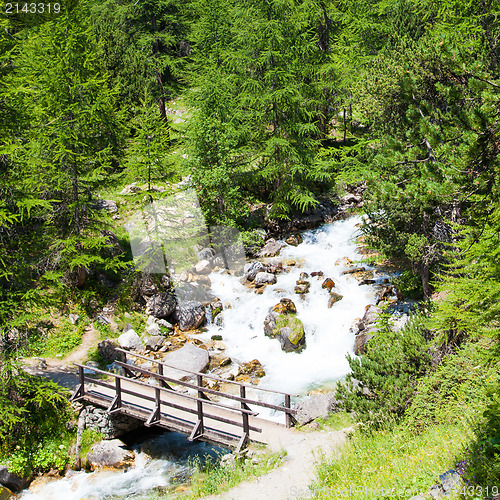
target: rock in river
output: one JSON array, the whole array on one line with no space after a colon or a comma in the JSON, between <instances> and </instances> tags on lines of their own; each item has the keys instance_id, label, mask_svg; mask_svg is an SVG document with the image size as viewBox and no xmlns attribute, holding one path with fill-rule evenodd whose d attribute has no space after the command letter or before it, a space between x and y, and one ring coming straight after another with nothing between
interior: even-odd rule
<instances>
[{"instance_id":1,"label":"rock in river","mask_svg":"<svg viewBox=\"0 0 500 500\"><path fill-rule=\"evenodd\" d=\"M105 440L95 444L87 455L87 460L92 470L102 467L122 468L130 465L134 458L134 454L133 451L127 449L125 444L121 441L117 439Z\"/></svg>"},{"instance_id":2,"label":"rock in river","mask_svg":"<svg viewBox=\"0 0 500 500\"><path fill-rule=\"evenodd\" d=\"M203 306L201 303L194 301L186 301L177 305L175 309L174 318L178 323L181 331L186 331L198 328L205 320L205 311Z\"/></svg>"}]
</instances>

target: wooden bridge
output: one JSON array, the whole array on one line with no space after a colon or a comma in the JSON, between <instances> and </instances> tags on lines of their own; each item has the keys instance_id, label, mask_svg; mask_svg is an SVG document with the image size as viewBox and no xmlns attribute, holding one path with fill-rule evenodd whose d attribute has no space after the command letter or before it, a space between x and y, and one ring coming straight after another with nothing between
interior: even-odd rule
<instances>
[{"instance_id":1,"label":"wooden bridge","mask_svg":"<svg viewBox=\"0 0 500 500\"><path fill-rule=\"evenodd\" d=\"M124 375L108 372L78 364L79 372L79 384L70 400L106 408L109 414L121 413L143 421L146 426L158 426L187 435L189 440L200 440L240 451L251 441L269 444L280 431L293 425L296 410L291 407L291 395L229 380L172 366L145 356L118 349L124 355L124 361L114 361L121 368ZM258 417L258 413L251 409L250 405L269 409L285 413L286 424L281 424ZM247 397L247 389L278 395L283 401L283 406L253 399ZM206 386L206 379L239 386L239 395L220 392ZM127 354L146 360L156 366L156 370L143 368L126 362ZM164 374L164 367L184 372L197 382L182 381ZM92 377L85 370L107 377L107 379ZM196 395L180 392L184 388L195 390ZM140 376L149 378L149 383L139 380Z\"/></svg>"}]
</instances>

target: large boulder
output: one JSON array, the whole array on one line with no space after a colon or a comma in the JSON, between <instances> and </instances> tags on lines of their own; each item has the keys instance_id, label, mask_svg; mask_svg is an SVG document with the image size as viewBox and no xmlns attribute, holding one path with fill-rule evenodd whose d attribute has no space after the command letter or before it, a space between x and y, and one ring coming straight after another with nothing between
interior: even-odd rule
<instances>
[{"instance_id":1,"label":"large boulder","mask_svg":"<svg viewBox=\"0 0 500 500\"><path fill-rule=\"evenodd\" d=\"M183 347L177 350L167 353L162 360L169 367L164 367L164 375L179 380L185 380L191 378L192 375L180 369L192 371L193 372L204 372L207 368L209 364L209 355L207 351L190 343L186 343Z\"/></svg>"},{"instance_id":2,"label":"large boulder","mask_svg":"<svg viewBox=\"0 0 500 500\"><path fill-rule=\"evenodd\" d=\"M360 331L355 337L355 341L354 351L357 356L359 356L366 353L366 346L370 340L374 337L374 331L370 328Z\"/></svg>"},{"instance_id":3,"label":"large boulder","mask_svg":"<svg viewBox=\"0 0 500 500\"><path fill-rule=\"evenodd\" d=\"M4 466L0 466L0 485L1 485L15 493L19 493L20 491L28 486L28 481L21 477L8 471L8 468Z\"/></svg>"},{"instance_id":4,"label":"large boulder","mask_svg":"<svg viewBox=\"0 0 500 500\"><path fill-rule=\"evenodd\" d=\"M259 272L255 277L255 278L254 282L255 286L260 287L269 284L274 284L278 281L275 275L271 273L265 272Z\"/></svg>"},{"instance_id":5,"label":"large boulder","mask_svg":"<svg viewBox=\"0 0 500 500\"><path fill-rule=\"evenodd\" d=\"M284 327L280 329L280 342L282 350L286 352L301 352L305 345L305 337L303 325L296 322L294 325L294 328L290 327Z\"/></svg>"},{"instance_id":6,"label":"large boulder","mask_svg":"<svg viewBox=\"0 0 500 500\"><path fill-rule=\"evenodd\" d=\"M125 332L119 336L117 340L120 346L125 349L136 350L141 350L143 347L142 341L136 332L132 329Z\"/></svg>"},{"instance_id":7,"label":"large boulder","mask_svg":"<svg viewBox=\"0 0 500 500\"><path fill-rule=\"evenodd\" d=\"M262 263L258 261L256 261L245 265L244 269L244 273L246 277L246 279L250 281L254 281L255 278L258 273L266 271L266 266Z\"/></svg>"},{"instance_id":8,"label":"large boulder","mask_svg":"<svg viewBox=\"0 0 500 500\"><path fill-rule=\"evenodd\" d=\"M203 275L207 274L210 274L212 270L212 267L209 260L205 259L204 259L195 264L194 269L197 274L201 274Z\"/></svg>"},{"instance_id":9,"label":"large boulder","mask_svg":"<svg viewBox=\"0 0 500 500\"><path fill-rule=\"evenodd\" d=\"M329 414L333 413L336 409L337 403L333 393L327 393L329 394L324 394L308 396L302 400L300 402L296 407L297 411L295 418L300 425L304 425L318 418L327 418Z\"/></svg>"},{"instance_id":10,"label":"large boulder","mask_svg":"<svg viewBox=\"0 0 500 500\"><path fill-rule=\"evenodd\" d=\"M382 309L374 305L368 305L365 309L365 313L362 319L358 323L358 327L359 331L361 331L376 323L379 317L382 312Z\"/></svg>"},{"instance_id":11,"label":"large boulder","mask_svg":"<svg viewBox=\"0 0 500 500\"><path fill-rule=\"evenodd\" d=\"M266 242L266 243L257 253L257 257L262 258L269 257L273 257L279 254L281 249L285 245L279 242L272 238Z\"/></svg>"},{"instance_id":12,"label":"large boulder","mask_svg":"<svg viewBox=\"0 0 500 500\"><path fill-rule=\"evenodd\" d=\"M264 324L264 333L271 338L279 338L282 349L286 352L300 352L305 346L305 335L303 323L297 317L295 313L296 309L294 303L289 299L282 299L282 301L271 309L265 319Z\"/></svg>"},{"instance_id":13,"label":"large boulder","mask_svg":"<svg viewBox=\"0 0 500 500\"><path fill-rule=\"evenodd\" d=\"M105 467L116 468L123 468L131 465L131 464L134 459L134 452L127 449L125 444L121 441L117 439L100 441L92 447L86 458L89 465L92 470Z\"/></svg>"},{"instance_id":14,"label":"large boulder","mask_svg":"<svg viewBox=\"0 0 500 500\"><path fill-rule=\"evenodd\" d=\"M159 293L153 295L147 300L146 307L146 313L153 316L157 318L165 318L171 315L175 311L176 307L176 301L175 296L169 293Z\"/></svg>"},{"instance_id":15,"label":"large boulder","mask_svg":"<svg viewBox=\"0 0 500 500\"><path fill-rule=\"evenodd\" d=\"M98 344L98 352L101 357L106 363L106 364L110 364L117 360L124 362L126 361L126 355L122 352L117 351L117 348L120 348L119 344L114 341L106 339Z\"/></svg>"},{"instance_id":16,"label":"large boulder","mask_svg":"<svg viewBox=\"0 0 500 500\"><path fill-rule=\"evenodd\" d=\"M173 316L175 321L177 321L180 331L186 331L196 329L205 321L205 310L202 304L196 301L184 301L186 302L179 303L176 308Z\"/></svg>"}]
</instances>

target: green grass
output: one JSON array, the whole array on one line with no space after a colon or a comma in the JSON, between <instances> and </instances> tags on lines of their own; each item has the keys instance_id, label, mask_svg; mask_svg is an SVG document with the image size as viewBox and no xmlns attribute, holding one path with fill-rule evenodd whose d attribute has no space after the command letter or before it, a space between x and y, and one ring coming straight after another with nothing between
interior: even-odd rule
<instances>
[{"instance_id":1,"label":"green grass","mask_svg":"<svg viewBox=\"0 0 500 500\"><path fill-rule=\"evenodd\" d=\"M77 324L73 325L68 319L63 319L57 327L51 329L44 334L33 340L30 347L31 354L44 357L63 357L80 345L86 324L88 324L81 317Z\"/></svg>"},{"instance_id":2,"label":"green grass","mask_svg":"<svg viewBox=\"0 0 500 500\"><path fill-rule=\"evenodd\" d=\"M322 460L318 466L316 482L311 486L317 496L313 497L326 499L338 496L336 491L355 491L356 498L408 498L416 494L417 489L426 493L430 487L439 482L438 475L454 468L472 437L471 430L464 425L436 425L419 434L415 434L403 426L397 427L390 431L380 431L369 434L356 431L342 449L340 457L330 457ZM413 490L411 494L399 493L403 490ZM393 496L386 492L393 489L397 490Z\"/></svg>"},{"instance_id":3,"label":"green grass","mask_svg":"<svg viewBox=\"0 0 500 500\"><path fill-rule=\"evenodd\" d=\"M336 413L330 415L326 418L319 417L314 421L319 424L322 430L338 431L346 428L355 426L355 422L351 414L343 411Z\"/></svg>"},{"instance_id":4,"label":"green grass","mask_svg":"<svg viewBox=\"0 0 500 500\"><path fill-rule=\"evenodd\" d=\"M279 452L270 452L259 455L254 465L250 459L238 461L232 466L221 467L213 462L198 470L193 477L191 483L191 491L190 495L186 497L192 499L201 498L207 495L219 494L230 489L243 481L250 480L253 478L264 475L281 464L286 452L283 451Z\"/></svg>"}]
</instances>

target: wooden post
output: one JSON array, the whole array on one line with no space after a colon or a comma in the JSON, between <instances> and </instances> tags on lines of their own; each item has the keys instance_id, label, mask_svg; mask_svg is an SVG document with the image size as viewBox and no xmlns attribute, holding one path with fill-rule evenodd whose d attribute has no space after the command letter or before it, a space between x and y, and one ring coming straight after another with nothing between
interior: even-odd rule
<instances>
[{"instance_id":1,"label":"wooden post","mask_svg":"<svg viewBox=\"0 0 500 500\"><path fill-rule=\"evenodd\" d=\"M85 428L85 421L86 409L87 408L83 407L79 415L77 427L77 434L75 450L75 460L74 467L77 471L81 470L81 447L82 435Z\"/></svg>"},{"instance_id":2,"label":"wooden post","mask_svg":"<svg viewBox=\"0 0 500 500\"><path fill-rule=\"evenodd\" d=\"M158 373L161 378L164 374L164 366L160 363L158 363ZM161 379L159 380L161 385L161 386L169 389L173 390L171 386L165 381Z\"/></svg>"},{"instance_id":3,"label":"wooden post","mask_svg":"<svg viewBox=\"0 0 500 500\"><path fill-rule=\"evenodd\" d=\"M110 413L113 412L120 408L122 404L121 395L121 379L117 376L115 376L115 396L106 412Z\"/></svg>"},{"instance_id":4,"label":"wooden post","mask_svg":"<svg viewBox=\"0 0 500 500\"><path fill-rule=\"evenodd\" d=\"M249 416L247 412L242 412L243 428L243 434L237 448L237 453L241 452L241 451L246 445L249 439L249 431L250 433L249 424ZM246 399L246 387L240 384L240 396L242 400L240 404L241 404L241 408L247 410L249 408L245 401Z\"/></svg>"},{"instance_id":5,"label":"wooden post","mask_svg":"<svg viewBox=\"0 0 500 500\"><path fill-rule=\"evenodd\" d=\"M145 423L144 426L148 427L157 423L161 420L161 407L160 390L157 386L155 389L155 407L148 419Z\"/></svg>"},{"instance_id":6,"label":"wooden post","mask_svg":"<svg viewBox=\"0 0 500 500\"><path fill-rule=\"evenodd\" d=\"M286 412L286 427L289 428L292 426L292 418L290 413L288 412ZM290 409L291 409L291 398L289 394L286 394L285 397L285 408Z\"/></svg>"},{"instance_id":7,"label":"wooden post","mask_svg":"<svg viewBox=\"0 0 500 500\"><path fill-rule=\"evenodd\" d=\"M189 437L188 440L192 441L202 434L203 434L204 430L203 413L203 404L202 400L205 396L202 390L203 389L202 385L203 379L202 375L197 375L198 396L197 405L197 414L198 420Z\"/></svg>"}]
</instances>

